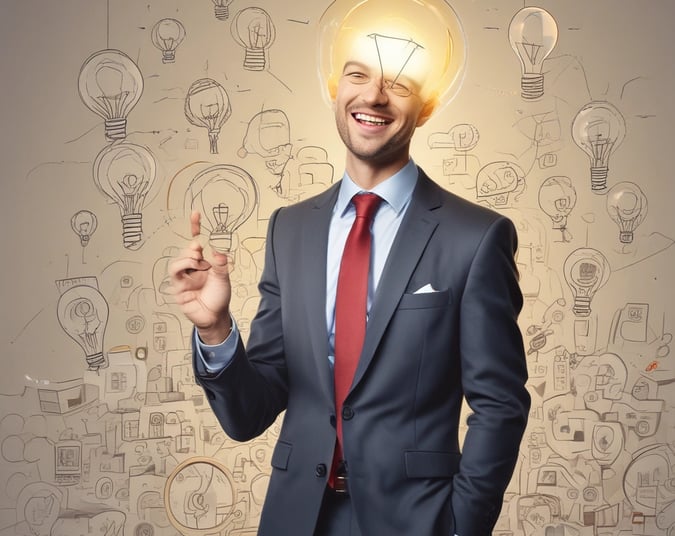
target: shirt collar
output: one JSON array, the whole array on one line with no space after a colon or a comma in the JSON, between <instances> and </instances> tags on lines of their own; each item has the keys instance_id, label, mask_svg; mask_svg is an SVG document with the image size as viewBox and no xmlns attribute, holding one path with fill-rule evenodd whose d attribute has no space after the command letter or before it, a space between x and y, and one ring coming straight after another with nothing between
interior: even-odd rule
<instances>
[{"instance_id":1,"label":"shirt collar","mask_svg":"<svg viewBox=\"0 0 675 536\"><path fill-rule=\"evenodd\" d=\"M399 171L387 179L375 186L370 192L377 194L393 208L397 214L404 208L411 197L418 177L418 171L415 163L411 157L407 164ZM334 210L338 215L343 216L348 207L353 196L357 194L365 191L354 182L345 171L337 200Z\"/></svg>"}]
</instances>

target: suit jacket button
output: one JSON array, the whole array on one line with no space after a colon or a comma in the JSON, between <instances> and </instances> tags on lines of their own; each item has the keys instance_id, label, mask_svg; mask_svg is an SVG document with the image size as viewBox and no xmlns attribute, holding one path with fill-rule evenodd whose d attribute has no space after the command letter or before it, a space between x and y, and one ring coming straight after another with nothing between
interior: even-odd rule
<instances>
[{"instance_id":1,"label":"suit jacket button","mask_svg":"<svg viewBox=\"0 0 675 536\"><path fill-rule=\"evenodd\" d=\"M321 463L320 463L316 465L315 470L315 476L320 477L324 477L327 473L327 468L325 464Z\"/></svg>"},{"instance_id":2,"label":"suit jacket button","mask_svg":"<svg viewBox=\"0 0 675 536\"><path fill-rule=\"evenodd\" d=\"M354 416L354 412L351 406L344 406L342 409L342 419L345 420L349 420L353 418Z\"/></svg>"}]
</instances>

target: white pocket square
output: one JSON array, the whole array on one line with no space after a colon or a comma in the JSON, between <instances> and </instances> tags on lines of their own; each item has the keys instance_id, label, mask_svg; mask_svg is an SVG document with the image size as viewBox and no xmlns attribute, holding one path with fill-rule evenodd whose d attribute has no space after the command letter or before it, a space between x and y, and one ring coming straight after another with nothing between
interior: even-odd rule
<instances>
[{"instance_id":1,"label":"white pocket square","mask_svg":"<svg viewBox=\"0 0 675 536\"><path fill-rule=\"evenodd\" d=\"M438 290L434 289L430 283L429 283L420 288L413 293L414 294L418 294L431 293L438 292Z\"/></svg>"}]
</instances>

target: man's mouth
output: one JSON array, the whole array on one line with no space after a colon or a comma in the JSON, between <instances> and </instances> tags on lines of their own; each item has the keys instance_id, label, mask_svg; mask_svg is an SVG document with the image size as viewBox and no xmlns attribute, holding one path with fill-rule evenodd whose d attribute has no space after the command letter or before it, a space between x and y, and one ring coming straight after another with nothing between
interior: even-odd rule
<instances>
[{"instance_id":1,"label":"man's mouth","mask_svg":"<svg viewBox=\"0 0 675 536\"><path fill-rule=\"evenodd\" d=\"M360 123L365 125L376 126L384 126L390 124L392 120L357 112L357 113L352 114L355 120Z\"/></svg>"}]
</instances>

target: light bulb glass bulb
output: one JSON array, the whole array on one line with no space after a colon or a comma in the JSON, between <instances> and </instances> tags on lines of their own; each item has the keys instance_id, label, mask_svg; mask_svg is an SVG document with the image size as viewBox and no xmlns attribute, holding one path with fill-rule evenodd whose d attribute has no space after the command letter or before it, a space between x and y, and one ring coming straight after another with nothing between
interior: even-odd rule
<instances>
[{"instance_id":1,"label":"light bulb glass bulb","mask_svg":"<svg viewBox=\"0 0 675 536\"><path fill-rule=\"evenodd\" d=\"M107 302L98 289L87 285L75 285L64 291L60 296L57 307L57 317L63 330L83 349L90 370L97 370L108 366L107 358L103 352L104 336L107 325L109 310Z\"/></svg>"},{"instance_id":2,"label":"light bulb glass bulb","mask_svg":"<svg viewBox=\"0 0 675 536\"><path fill-rule=\"evenodd\" d=\"M222 164L209 167L198 174L193 180L186 191L184 205L186 214L190 214L194 210L198 210L202 216L202 226L209 236L209 244L217 251L224 253L230 252L233 247L232 235L252 214L258 202L258 194L256 185L251 176L242 169L231 165Z\"/></svg>"},{"instance_id":3,"label":"light bulb glass bulb","mask_svg":"<svg viewBox=\"0 0 675 536\"><path fill-rule=\"evenodd\" d=\"M563 241L568 241L567 224L567 220L569 215L576 204L577 196L576 191L568 177L562 176L553 176L545 180L542 184L539 190L539 204L543 211L548 215L552 222L553 229L560 230L562 234Z\"/></svg>"},{"instance_id":4,"label":"light bulb glass bulb","mask_svg":"<svg viewBox=\"0 0 675 536\"><path fill-rule=\"evenodd\" d=\"M157 193L159 183L156 179L156 163L154 157L150 151L144 147L126 142L113 144L103 149L96 159L94 165L94 178L98 187L110 200L118 205L121 213L123 228L123 243L125 248L132 249L140 247L142 239L142 211L145 203L153 199Z\"/></svg>"},{"instance_id":5,"label":"light bulb glass bulb","mask_svg":"<svg viewBox=\"0 0 675 536\"><path fill-rule=\"evenodd\" d=\"M335 99L338 84L346 61L357 61L379 71L384 79L395 80L402 75L420 88L416 92L424 102L433 102L438 108L447 103L456 93L461 83L466 59L465 37L458 17L452 7L443 0L336 0L326 9L319 22L319 73L326 100L330 103Z\"/></svg>"},{"instance_id":6,"label":"light bulb glass bulb","mask_svg":"<svg viewBox=\"0 0 675 536\"><path fill-rule=\"evenodd\" d=\"M81 68L78 81L78 86L80 97L86 106L105 120L105 135L110 140L120 140L126 137L127 117L130 111L137 103L142 95L144 82L141 72L135 63L125 54L117 50L107 49L93 54L86 60Z\"/></svg>"},{"instance_id":7,"label":"light bulb glass bulb","mask_svg":"<svg viewBox=\"0 0 675 536\"><path fill-rule=\"evenodd\" d=\"M220 84L214 80L206 78L195 81L190 87L186 96L184 109L186 117L193 125L206 128L208 132L211 154L218 154L218 137L222 126L229 118L232 112L228 94Z\"/></svg>"},{"instance_id":8,"label":"light bulb glass bulb","mask_svg":"<svg viewBox=\"0 0 675 536\"><path fill-rule=\"evenodd\" d=\"M153 27L151 34L151 38L154 46L162 52L162 59L163 63L173 63L175 60L175 53L177 48L185 38L186 33L183 24L178 20L171 18L166 18L158 21Z\"/></svg>"},{"instance_id":9,"label":"light bulb glass bulb","mask_svg":"<svg viewBox=\"0 0 675 536\"><path fill-rule=\"evenodd\" d=\"M624 244L632 243L635 229L640 225L646 216L647 212L647 198L637 184L630 182L620 182L613 186L607 193L606 206L610 218L618 225L620 242Z\"/></svg>"},{"instance_id":10,"label":"light bulb glass bulb","mask_svg":"<svg viewBox=\"0 0 675 536\"><path fill-rule=\"evenodd\" d=\"M544 60L550 55L556 44L558 36L558 28L555 20L546 10L536 7L526 7L517 12L509 26L509 40L512 47L521 62L521 96L526 99L535 99L541 97L544 92L544 77L542 70Z\"/></svg>"},{"instance_id":11,"label":"light bulb glass bulb","mask_svg":"<svg viewBox=\"0 0 675 536\"><path fill-rule=\"evenodd\" d=\"M577 316L589 316L591 312L591 302L598 289L605 285L609 278L611 271L609 263L604 255L598 250L591 248L579 248L571 253L564 263L564 276L574 295L573 313Z\"/></svg>"},{"instance_id":12,"label":"light bulb glass bulb","mask_svg":"<svg viewBox=\"0 0 675 536\"><path fill-rule=\"evenodd\" d=\"M625 121L622 115L617 108L608 102L602 101L594 101L587 104L578 112L573 121L572 128L572 137L576 144L590 157L591 189L594 193L604 193L606 189L610 155L614 152L624 139L626 130Z\"/></svg>"},{"instance_id":13,"label":"light bulb glass bulb","mask_svg":"<svg viewBox=\"0 0 675 536\"><path fill-rule=\"evenodd\" d=\"M267 61L267 50L273 43L276 36L276 30L272 20L266 11L257 7L249 7L238 12L232 20L231 33L237 43L245 49L244 70L261 71L265 69Z\"/></svg>"},{"instance_id":14,"label":"light bulb glass bulb","mask_svg":"<svg viewBox=\"0 0 675 536\"><path fill-rule=\"evenodd\" d=\"M81 246L83 247L87 246L92 235L97 230L97 219L94 213L87 210L79 210L71 219L71 228L80 239Z\"/></svg>"}]
</instances>

